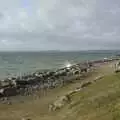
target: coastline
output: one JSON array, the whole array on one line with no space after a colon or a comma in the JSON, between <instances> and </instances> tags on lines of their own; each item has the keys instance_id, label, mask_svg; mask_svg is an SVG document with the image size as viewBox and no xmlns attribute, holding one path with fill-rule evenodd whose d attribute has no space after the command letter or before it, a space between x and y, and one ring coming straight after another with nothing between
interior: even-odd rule
<instances>
[{"instance_id":1,"label":"coastline","mask_svg":"<svg viewBox=\"0 0 120 120\"><path fill-rule=\"evenodd\" d=\"M95 52L93 51L89 52L91 51L81 52L83 51L74 52L70 51L72 52L66 51L68 52L45 52L47 53L41 52L22 52L14 52L8 53L10 52L1 53L0 51L0 78L3 79L9 77L15 76L24 75L24 73L28 74L37 71L41 71L45 69L50 69L48 70L55 69L61 68L65 66L67 61L68 61L73 64L86 61L89 60L97 60L105 58L103 57L107 57L109 58L117 54L114 52L100 51Z\"/></svg>"},{"instance_id":2,"label":"coastline","mask_svg":"<svg viewBox=\"0 0 120 120\"><path fill-rule=\"evenodd\" d=\"M0 119L3 120L3 119L8 120L19 119L21 120L23 118L29 118L37 120L41 119L44 120L51 120L57 117L58 119L58 116L56 116L58 112L49 113L48 109L48 105L52 103L56 100L58 96L62 96L71 91L76 89L80 87L82 82L87 81L91 81L95 78L101 75L106 75L113 74L114 71L113 68L114 63L116 63L116 61L111 61L113 62L105 62L104 64L100 64L96 66L95 67L91 72L84 76L83 79L79 80L73 80L74 82L61 87L58 87L54 89L50 89L47 91L47 95L39 97L35 96L22 96L22 98L21 98L18 96L16 96L9 99L14 101L13 102L12 104L4 104L0 102L1 107L0 108ZM64 115L63 113L61 114L60 112L60 119L62 119L62 114ZM4 115L7 114L8 116ZM83 92L85 90L84 88ZM98 82L99 84L99 79ZM17 102L14 102L15 101Z\"/></svg>"},{"instance_id":3,"label":"coastline","mask_svg":"<svg viewBox=\"0 0 120 120\"><path fill-rule=\"evenodd\" d=\"M113 58L108 59L110 58L106 59L93 61L86 61L82 63L77 63L74 65L70 65L72 66L62 68L55 71L42 71L44 72L38 71L26 76L21 76L8 78L2 81L1 80L0 95L2 97L8 97L20 95L23 96L32 96L41 91L43 92L41 93L47 95L48 90L53 89L58 87L62 87L69 83L71 83L75 81L73 80L79 79L83 78L81 77L83 76L91 71L93 67L97 67L105 64L105 63L112 62L118 60L118 58ZM38 96L41 97L41 95ZM3 83L3 87L2 85Z\"/></svg>"}]
</instances>

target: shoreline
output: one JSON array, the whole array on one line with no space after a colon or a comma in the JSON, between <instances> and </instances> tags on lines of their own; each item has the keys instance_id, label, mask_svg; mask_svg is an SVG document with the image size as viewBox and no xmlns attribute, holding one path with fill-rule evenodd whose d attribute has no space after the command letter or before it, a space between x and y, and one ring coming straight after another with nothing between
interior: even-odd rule
<instances>
[{"instance_id":1,"label":"shoreline","mask_svg":"<svg viewBox=\"0 0 120 120\"><path fill-rule=\"evenodd\" d=\"M42 90L45 93L43 94L47 94L47 90L50 89L56 88L72 82L76 79L80 79L81 75L85 73L85 74L89 72L94 65L95 68L95 66L106 63L107 62L112 62L118 60L118 58L115 58L111 59L107 59L92 61L90 61L82 63L76 63L76 64L69 67L70 68L65 67L60 69L58 69L55 71L50 71L44 72L46 71L40 72L35 72L32 74L27 76L15 77L8 78L0 82L6 83L6 85L0 87L0 96L1 98L6 97L16 96L18 95L25 96L29 96L33 95L37 92Z\"/></svg>"}]
</instances>

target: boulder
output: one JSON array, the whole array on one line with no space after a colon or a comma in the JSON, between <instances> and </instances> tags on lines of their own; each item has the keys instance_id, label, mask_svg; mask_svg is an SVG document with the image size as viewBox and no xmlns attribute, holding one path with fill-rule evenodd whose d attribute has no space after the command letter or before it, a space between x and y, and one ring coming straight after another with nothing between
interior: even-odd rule
<instances>
[{"instance_id":1,"label":"boulder","mask_svg":"<svg viewBox=\"0 0 120 120\"><path fill-rule=\"evenodd\" d=\"M0 86L3 87L11 86L10 85L10 81L8 80L1 80L0 82Z\"/></svg>"},{"instance_id":2,"label":"boulder","mask_svg":"<svg viewBox=\"0 0 120 120\"><path fill-rule=\"evenodd\" d=\"M8 88L4 88L0 89L0 94L2 94L4 96L13 96L17 95L17 89L14 87L6 87Z\"/></svg>"}]
</instances>

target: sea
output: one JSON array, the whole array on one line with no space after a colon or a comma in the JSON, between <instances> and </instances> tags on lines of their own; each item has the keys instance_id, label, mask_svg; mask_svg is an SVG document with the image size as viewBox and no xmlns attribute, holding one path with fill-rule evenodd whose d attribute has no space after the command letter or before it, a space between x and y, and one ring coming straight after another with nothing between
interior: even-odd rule
<instances>
[{"instance_id":1,"label":"sea","mask_svg":"<svg viewBox=\"0 0 120 120\"><path fill-rule=\"evenodd\" d=\"M28 74L35 71L49 70L64 67L69 63L72 64L79 63L88 60L95 60L102 59L106 57L110 57L115 55L116 54L120 52L116 51L71 51L67 52L55 51L44 51L40 52L39 51L35 52L0 52L0 79L1 79L12 76L17 76L25 74Z\"/></svg>"}]
</instances>

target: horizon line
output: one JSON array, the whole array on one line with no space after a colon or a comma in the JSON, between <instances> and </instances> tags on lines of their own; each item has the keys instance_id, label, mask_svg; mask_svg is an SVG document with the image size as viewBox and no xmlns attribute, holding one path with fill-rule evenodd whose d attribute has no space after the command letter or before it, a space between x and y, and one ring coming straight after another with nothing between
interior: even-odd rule
<instances>
[{"instance_id":1,"label":"horizon line","mask_svg":"<svg viewBox=\"0 0 120 120\"><path fill-rule=\"evenodd\" d=\"M94 50L91 49L89 50L0 50L0 52L76 52L89 51L120 51L120 49L92 49Z\"/></svg>"}]
</instances>

